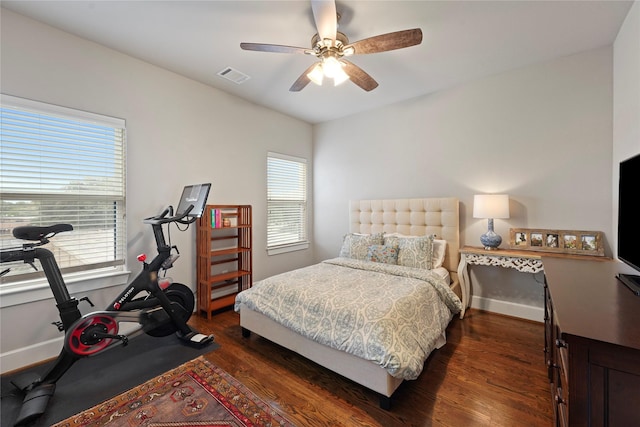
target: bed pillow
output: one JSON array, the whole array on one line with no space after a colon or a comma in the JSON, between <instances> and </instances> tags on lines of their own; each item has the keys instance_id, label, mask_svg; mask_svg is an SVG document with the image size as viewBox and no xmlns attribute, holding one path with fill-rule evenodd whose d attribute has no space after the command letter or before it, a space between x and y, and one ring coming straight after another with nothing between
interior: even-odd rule
<instances>
[{"instance_id":1,"label":"bed pillow","mask_svg":"<svg viewBox=\"0 0 640 427\"><path fill-rule=\"evenodd\" d=\"M446 255L447 241L434 238L433 243L432 269L438 268L443 266L444 260Z\"/></svg>"},{"instance_id":2,"label":"bed pillow","mask_svg":"<svg viewBox=\"0 0 640 427\"><path fill-rule=\"evenodd\" d=\"M433 245L434 235L422 236L405 236L397 235L387 235L384 239L384 245L398 246L399 250L397 264L404 266L429 270L433 268Z\"/></svg>"},{"instance_id":3,"label":"bed pillow","mask_svg":"<svg viewBox=\"0 0 640 427\"><path fill-rule=\"evenodd\" d=\"M368 247L367 258L368 261L391 264L397 264L399 250L397 246L383 245L372 245Z\"/></svg>"},{"instance_id":4,"label":"bed pillow","mask_svg":"<svg viewBox=\"0 0 640 427\"><path fill-rule=\"evenodd\" d=\"M352 258L362 260L366 260L369 246L374 245L382 245L384 242L382 233L371 234L349 233L344 236L342 245L339 256L342 257Z\"/></svg>"}]
</instances>

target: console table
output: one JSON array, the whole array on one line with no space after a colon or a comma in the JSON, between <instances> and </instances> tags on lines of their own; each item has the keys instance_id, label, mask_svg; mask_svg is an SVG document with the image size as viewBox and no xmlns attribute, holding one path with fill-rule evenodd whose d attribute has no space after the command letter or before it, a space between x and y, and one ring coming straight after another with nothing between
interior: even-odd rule
<instances>
[{"instance_id":1,"label":"console table","mask_svg":"<svg viewBox=\"0 0 640 427\"><path fill-rule=\"evenodd\" d=\"M469 264L473 265L496 266L504 268L511 268L523 273L536 273L544 271L542 257L546 257L572 259L586 259L605 260L610 258L588 255L574 255L570 254L506 249L487 250L482 247L469 246L465 246L459 250L460 254L460 260L458 268L458 277L460 282L463 307L459 318L463 318L466 310L470 305L470 278L467 267Z\"/></svg>"}]
</instances>

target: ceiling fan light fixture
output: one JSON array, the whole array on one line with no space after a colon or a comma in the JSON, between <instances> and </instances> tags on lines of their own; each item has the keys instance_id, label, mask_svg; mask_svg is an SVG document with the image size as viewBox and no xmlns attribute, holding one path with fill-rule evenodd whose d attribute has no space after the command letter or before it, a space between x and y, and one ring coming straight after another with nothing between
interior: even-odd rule
<instances>
[{"instance_id":1,"label":"ceiling fan light fixture","mask_svg":"<svg viewBox=\"0 0 640 427\"><path fill-rule=\"evenodd\" d=\"M341 68L338 73L334 76L333 81L334 79L334 86L337 86L348 80L349 80L349 75L344 72L345 71Z\"/></svg>"},{"instance_id":2,"label":"ceiling fan light fixture","mask_svg":"<svg viewBox=\"0 0 640 427\"><path fill-rule=\"evenodd\" d=\"M315 84L319 86L323 85L322 84L324 75L322 63L318 63L307 75L308 78Z\"/></svg>"},{"instance_id":3,"label":"ceiling fan light fixture","mask_svg":"<svg viewBox=\"0 0 640 427\"><path fill-rule=\"evenodd\" d=\"M345 73L342 69L342 65L333 55L323 59L323 67L324 75L329 78L334 78L341 72Z\"/></svg>"},{"instance_id":4,"label":"ceiling fan light fixture","mask_svg":"<svg viewBox=\"0 0 640 427\"><path fill-rule=\"evenodd\" d=\"M335 56L329 56L324 58L322 64L322 68L325 77L330 78L334 80L334 86L337 86L349 79L348 75L343 69L344 64L338 60Z\"/></svg>"}]
</instances>

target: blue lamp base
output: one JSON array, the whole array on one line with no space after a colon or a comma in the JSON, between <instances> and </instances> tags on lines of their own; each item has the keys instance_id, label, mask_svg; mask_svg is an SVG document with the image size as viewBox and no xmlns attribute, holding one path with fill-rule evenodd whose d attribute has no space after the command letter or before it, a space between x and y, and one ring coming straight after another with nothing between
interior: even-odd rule
<instances>
[{"instance_id":1,"label":"blue lamp base","mask_svg":"<svg viewBox=\"0 0 640 427\"><path fill-rule=\"evenodd\" d=\"M494 250L498 248L502 241L501 236L495 233L493 225L493 219L488 219L488 230L485 234L481 235L480 240L485 250Z\"/></svg>"}]
</instances>

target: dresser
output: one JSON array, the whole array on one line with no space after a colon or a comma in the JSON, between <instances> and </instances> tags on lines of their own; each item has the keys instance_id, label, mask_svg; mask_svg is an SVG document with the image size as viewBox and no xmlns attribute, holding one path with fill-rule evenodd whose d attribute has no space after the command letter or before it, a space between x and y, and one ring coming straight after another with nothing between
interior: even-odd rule
<instances>
[{"instance_id":1,"label":"dresser","mask_svg":"<svg viewBox=\"0 0 640 427\"><path fill-rule=\"evenodd\" d=\"M610 260L600 261L546 257L542 255L545 278L545 360L547 365L552 398L555 410L555 426L640 426L640 299L615 278L618 263Z\"/></svg>"}]
</instances>

